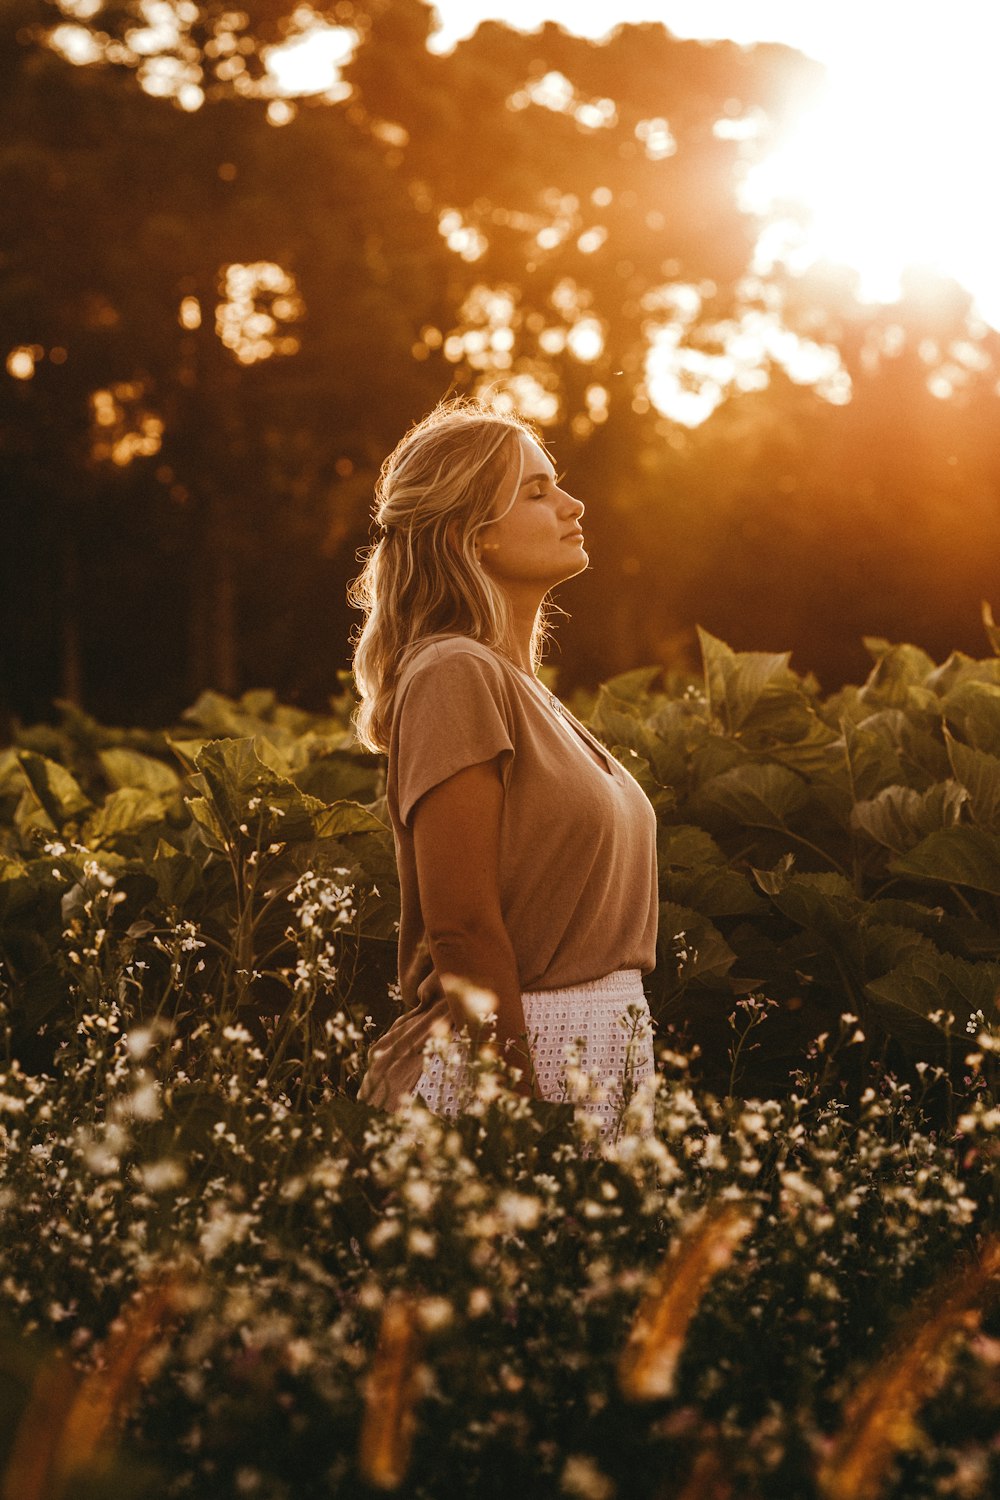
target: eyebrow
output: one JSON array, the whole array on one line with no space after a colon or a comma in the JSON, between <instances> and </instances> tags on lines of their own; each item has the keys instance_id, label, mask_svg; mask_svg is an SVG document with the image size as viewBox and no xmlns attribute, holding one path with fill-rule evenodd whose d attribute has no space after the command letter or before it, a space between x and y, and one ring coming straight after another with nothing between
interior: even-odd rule
<instances>
[{"instance_id":1,"label":"eyebrow","mask_svg":"<svg viewBox=\"0 0 1000 1500\"><path fill-rule=\"evenodd\" d=\"M529 485L541 481L553 481L555 477L554 471L552 472L537 473L526 478L522 481L521 488L527 487Z\"/></svg>"}]
</instances>

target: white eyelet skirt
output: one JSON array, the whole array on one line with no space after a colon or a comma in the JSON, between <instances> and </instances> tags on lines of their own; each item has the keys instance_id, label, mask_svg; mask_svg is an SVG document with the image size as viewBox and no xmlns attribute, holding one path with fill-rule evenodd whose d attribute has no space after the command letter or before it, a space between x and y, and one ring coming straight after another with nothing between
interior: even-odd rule
<instances>
[{"instance_id":1,"label":"white eyelet skirt","mask_svg":"<svg viewBox=\"0 0 1000 1500\"><path fill-rule=\"evenodd\" d=\"M640 1084L654 1076L651 1020L639 969L621 969L602 978L563 988L521 992L527 1035L539 1091L546 1100L572 1103L597 1122L603 1135L615 1130L623 1109ZM425 1048L423 1068L415 1089L433 1113L452 1117L459 1112L467 1086L468 1041L452 1036L445 1047L430 1041Z\"/></svg>"}]
</instances>

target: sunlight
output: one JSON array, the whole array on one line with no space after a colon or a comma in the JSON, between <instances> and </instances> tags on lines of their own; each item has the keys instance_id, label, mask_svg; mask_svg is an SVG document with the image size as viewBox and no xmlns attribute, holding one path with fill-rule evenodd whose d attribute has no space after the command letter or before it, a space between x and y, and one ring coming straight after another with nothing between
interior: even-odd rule
<instances>
[{"instance_id":1,"label":"sunlight","mask_svg":"<svg viewBox=\"0 0 1000 1500\"><path fill-rule=\"evenodd\" d=\"M17 346L9 351L6 360L6 368L8 373L12 378L23 381L33 379L37 359L41 356L37 346Z\"/></svg>"},{"instance_id":2,"label":"sunlight","mask_svg":"<svg viewBox=\"0 0 1000 1500\"><path fill-rule=\"evenodd\" d=\"M267 49L263 58L277 92L286 96L306 96L322 94L333 102L350 96L351 89L340 77L340 68L350 61L357 46L358 36L354 29L329 24L317 18L307 6L295 13L302 29L281 45Z\"/></svg>"},{"instance_id":3,"label":"sunlight","mask_svg":"<svg viewBox=\"0 0 1000 1500\"><path fill-rule=\"evenodd\" d=\"M141 381L117 382L110 387L93 391L89 398L91 429L90 454L95 463L107 462L124 469L137 458L155 456L161 449L165 423L144 405L145 385Z\"/></svg>"},{"instance_id":4,"label":"sunlight","mask_svg":"<svg viewBox=\"0 0 1000 1500\"><path fill-rule=\"evenodd\" d=\"M293 355L299 351L300 341L297 336L285 331L282 325L294 324L304 316L305 308L298 291L294 276L275 263L266 261L248 264L232 263L224 268L219 280L225 299L216 307L216 334L241 364L250 365L277 355Z\"/></svg>"},{"instance_id":5,"label":"sunlight","mask_svg":"<svg viewBox=\"0 0 1000 1500\"><path fill-rule=\"evenodd\" d=\"M806 5L796 0L626 0L611 13L599 0L437 0L438 29L429 42L434 52L446 53L488 16L529 32L551 19L575 34L602 40L616 25L659 21L680 38L782 42L822 62L828 71L828 88L786 143L749 171L741 189L745 208L774 222L764 225L755 268L762 275L779 264L799 273L824 260L857 270L861 298L877 304L897 301L906 268L921 267L957 281L972 295L979 316L1000 329L1000 215L988 173L1000 119L994 73L1000 42L1000 9L977 0L951 0L947 10L895 0L844 0L835 8ZM552 73L515 99L515 108L534 102L569 110L574 97L570 81ZM757 110L715 125L716 136L748 144L767 134ZM670 152L669 126L658 119L647 152Z\"/></svg>"},{"instance_id":6,"label":"sunlight","mask_svg":"<svg viewBox=\"0 0 1000 1500\"><path fill-rule=\"evenodd\" d=\"M842 264L858 271L858 296L868 302L891 303L901 296L903 272L916 265L959 280L973 296L984 319L1000 328L1000 224L994 199L983 178L982 147L997 134L995 94L983 75L984 59L947 49L939 32L923 34L916 28L898 43L905 50L904 63L888 75L883 61L853 57L850 68L832 67L827 88L786 145L748 171L740 192L746 210L767 216L789 210L765 231L757 251L756 271L765 275L779 263L799 272L822 260Z\"/></svg>"}]
</instances>

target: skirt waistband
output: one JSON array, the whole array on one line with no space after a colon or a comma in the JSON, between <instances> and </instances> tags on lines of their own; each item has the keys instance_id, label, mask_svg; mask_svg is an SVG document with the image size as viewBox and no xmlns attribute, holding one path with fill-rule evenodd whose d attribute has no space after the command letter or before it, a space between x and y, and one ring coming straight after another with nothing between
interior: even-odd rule
<instances>
[{"instance_id":1,"label":"skirt waistband","mask_svg":"<svg viewBox=\"0 0 1000 1500\"><path fill-rule=\"evenodd\" d=\"M603 977L563 987L523 991L523 995L548 998L583 995L591 998L614 997L625 994L632 994L638 998L643 995L642 984L642 971L638 968L619 969Z\"/></svg>"}]
</instances>

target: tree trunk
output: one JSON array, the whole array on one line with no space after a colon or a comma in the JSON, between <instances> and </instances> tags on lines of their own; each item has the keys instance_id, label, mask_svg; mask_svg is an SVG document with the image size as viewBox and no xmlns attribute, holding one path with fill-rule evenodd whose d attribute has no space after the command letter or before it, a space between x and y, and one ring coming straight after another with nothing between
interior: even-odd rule
<instances>
[{"instance_id":1,"label":"tree trunk","mask_svg":"<svg viewBox=\"0 0 1000 1500\"><path fill-rule=\"evenodd\" d=\"M83 683L82 653L80 635L80 616L79 559L76 537L64 520L60 540L61 582L61 618L60 693L61 698L78 707L82 707Z\"/></svg>"}]
</instances>

